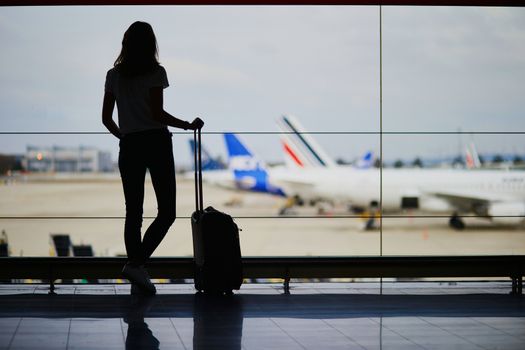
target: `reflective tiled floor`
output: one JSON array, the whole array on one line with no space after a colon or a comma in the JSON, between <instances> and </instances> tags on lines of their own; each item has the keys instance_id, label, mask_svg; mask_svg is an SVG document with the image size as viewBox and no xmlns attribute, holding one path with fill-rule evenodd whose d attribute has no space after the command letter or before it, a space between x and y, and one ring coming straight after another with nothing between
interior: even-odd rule
<instances>
[{"instance_id":1,"label":"reflective tiled floor","mask_svg":"<svg viewBox=\"0 0 525 350\"><path fill-rule=\"evenodd\" d=\"M270 349L525 349L525 297L508 295L511 283L383 283L381 291L378 283L338 283L292 284L291 295L284 295L281 285L263 285L247 284L233 297L207 297L195 295L191 285L158 285L159 294L151 298L131 298L128 285L102 285L58 286L57 295L48 295L46 286L0 284L0 349Z\"/></svg>"}]
</instances>

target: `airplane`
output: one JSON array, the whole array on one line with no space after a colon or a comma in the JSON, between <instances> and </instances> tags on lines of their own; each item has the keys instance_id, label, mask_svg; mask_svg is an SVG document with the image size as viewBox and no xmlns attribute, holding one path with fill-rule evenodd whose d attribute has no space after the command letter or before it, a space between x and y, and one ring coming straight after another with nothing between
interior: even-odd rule
<instances>
[{"instance_id":1,"label":"airplane","mask_svg":"<svg viewBox=\"0 0 525 350\"><path fill-rule=\"evenodd\" d=\"M202 147L201 151L202 159L202 171L216 170L220 170L228 168L220 159L219 157L213 158L206 148ZM193 139L189 139L189 144L191 152L192 158L193 160L195 147L195 142Z\"/></svg>"},{"instance_id":2,"label":"airplane","mask_svg":"<svg viewBox=\"0 0 525 350\"><path fill-rule=\"evenodd\" d=\"M466 147L465 154L465 163L467 168L470 169L477 169L481 168L481 162L475 146L473 142L472 142Z\"/></svg>"},{"instance_id":3,"label":"airplane","mask_svg":"<svg viewBox=\"0 0 525 350\"><path fill-rule=\"evenodd\" d=\"M232 133L225 133L224 138L227 149L229 162L228 169L233 172L234 181L237 188L250 191L267 193L279 196L286 196L282 189L272 184L269 179L269 173L265 164L254 155L241 141L238 136Z\"/></svg>"},{"instance_id":4,"label":"airplane","mask_svg":"<svg viewBox=\"0 0 525 350\"><path fill-rule=\"evenodd\" d=\"M341 166L335 162L329 157L325 151L304 129L297 118L291 115L284 115L276 121L279 128L283 133L280 136L285 156L285 163L290 168L305 168L324 167L331 168ZM374 157L372 151L368 151L351 166L362 169L371 168L374 164Z\"/></svg>"},{"instance_id":5,"label":"airplane","mask_svg":"<svg viewBox=\"0 0 525 350\"><path fill-rule=\"evenodd\" d=\"M233 176L233 174L217 157L213 158L208 150L203 145L201 149L202 155L202 177L203 181L212 185L229 189L235 189L236 187ZM195 146L193 138L189 140L191 155L191 159L194 159ZM190 171L184 173L184 178L190 180L194 178L194 171Z\"/></svg>"},{"instance_id":6,"label":"airplane","mask_svg":"<svg viewBox=\"0 0 525 350\"><path fill-rule=\"evenodd\" d=\"M296 118L290 115L285 115L276 121L280 130L285 132L281 134L281 140L286 157L285 158L286 165L291 168L332 168L338 165L333 161L313 138L308 134L304 130Z\"/></svg>"},{"instance_id":7,"label":"airplane","mask_svg":"<svg viewBox=\"0 0 525 350\"><path fill-rule=\"evenodd\" d=\"M525 171L513 171L491 170L475 172L464 169L414 169L370 168L362 169L350 167L335 166L295 167L274 177L270 172L270 180L290 197L296 196L306 200L322 200L346 202L360 208L377 208L381 202L383 211L397 211L417 209L422 211L449 214L449 225L456 229L463 229L465 224L460 215L473 214L490 219L494 223L517 225L523 222L525 214ZM315 162L319 165L321 161L326 163L326 159L321 152L310 144L292 149L296 158ZM299 152L311 149L320 157L311 156L302 158L298 157ZM296 128L291 135L300 136L303 131ZM302 135L298 140L309 140ZM380 178L382 182L382 192L380 188Z\"/></svg>"},{"instance_id":8,"label":"airplane","mask_svg":"<svg viewBox=\"0 0 525 350\"><path fill-rule=\"evenodd\" d=\"M353 206L365 208L378 207L382 194L382 211L395 211L417 209L429 212L450 214L449 225L457 229L466 227L459 215L473 213L479 216L486 217L496 223L507 224L520 224L525 214L525 171L507 171L489 170L480 172L452 169L383 169L381 174L378 168L363 170L343 167L331 169L314 169L307 171L290 173L288 179L282 177L274 181L290 196L297 195L303 198L321 198L352 203ZM382 191L380 191L380 175L382 179Z\"/></svg>"},{"instance_id":9,"label":"airplane","mask_svg":"<svg viewBox=\"0 0 525 350\"><path fill-rule=\"evenodd\" d=\"M265 163L257 158L245 145L238 136L232 133L224 133L224 139L228 155L228 165L226 169L216 169L217 162L204 147L202 147L203 163L203 170L202 175L203 181L222 188L248 191L266 193L279 196L285 196L283 191L269 182L269 177L267 167ZM192 138L190 142L192 157L194 157L194 141ZM194 174L193 172L185 174L188 179L193 178ZM213 164L205 168L204 164Z\"/></svg>"},{"instance_id":10,"label":"airplane","mask_svg":"<svg viewBox=\"0 0 525 350\"><path fill-rule=\"evenodd\" d=\"M373 152L371 151L367 151L362 157L358 159L354 167L362 169L366 169L370 168L374 166L374 161L375 161Z\"/></svg>"}]
</instances>

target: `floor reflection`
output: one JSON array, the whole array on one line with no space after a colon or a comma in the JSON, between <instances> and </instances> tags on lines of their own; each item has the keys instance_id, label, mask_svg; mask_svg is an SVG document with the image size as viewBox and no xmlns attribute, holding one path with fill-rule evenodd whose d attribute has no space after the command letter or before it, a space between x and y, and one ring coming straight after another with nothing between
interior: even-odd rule
<instances>
[{"instance_id":1,"label":"floor reflection","mask_svg":"<svg viewBox=\"0 0 525 350\"><path fill-rule=\"evenodd\" d=\"M348 289L349 294L329 293L311 289L309 293L290 295L277 294L269 289L257 290L258 294L249 291L230 297L206 296L173 289L171 294L161 294L154 297L138 298L116 293L104 286L94 288L58 289L59 295L35 294L20 294L0 295L0 348L19 349L23 348L56 349L76 348L177 349L302 349L306 348L323 349L329 344L334 349L358 348L363 349L400 349L433 347L452 348L467 348L499 346L521 349L525 338L525 306L523 298L504 294L428 295L389 295L357 294Z\"/></svg>"},{"instance_id":2,"label":"floor reflection","mask_svg":"<svg viewBox=\"0 0 525 350\"><path fill-rule=\"evenodd\" d=\"M144 319L145 316L148 312L155 301L155 296L132 296L126 316L123 318L124 322L128 324L127 337L126 335L125 346L127 350L154 349L159 349L160 342L153 334Z\"/></svg>"},{"instance_id":3,"label":"floor reflection","mask_svg":"<svg viewBox=\"0 0 525 350\"><path fill-rule=\"evenodd\" d=\"M193 349L197 350L210 349L241 349L243 322L242 301L234 296L209 296L197 293L194 300L193 333Z\"/></svg>"},{"instance_id":4,"label":"floor reflection","mask_svg":"<svg viewBox=\"0 0 525 350\"><path fill-rule=\"evenodd\" d=\"M193 296L188 306L192 306L193 324L193 349L197 350L210 349L229 349L234 350L241 349L243 324L242 300L234 296L215 296L198 293ZM127 333L125 341L126 349L160 349L161 344L146 321L147 316L158 315L158 309L162 307L162 297L152 296L129 296L129 303L123 302L122 309L125 313L123 320L127 325Z\"/></svg>"}]
</instances>

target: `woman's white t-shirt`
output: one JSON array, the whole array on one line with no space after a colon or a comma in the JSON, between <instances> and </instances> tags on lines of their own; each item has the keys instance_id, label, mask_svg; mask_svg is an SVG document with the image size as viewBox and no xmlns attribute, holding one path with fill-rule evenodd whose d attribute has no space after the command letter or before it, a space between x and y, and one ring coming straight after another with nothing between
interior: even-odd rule
<instances>
[{"instance_id":1,"label":"woman's white t-shirt","mask_svg":"<svg viewBox=\"0 0 525 350\"><path fill-rule=\"evenodd\" d=\"M165 125L153 120L150 105L150 89L156 87L168 88L169 84L165 69L160 65L154 72L132 77L125 77L120 74L118 68L112 68L107 72L105 84L105 91L113 94L116 100L118 112L118 122L120 130L124 134L152 129L167 128Z\"/></svg>"}]
</instances>

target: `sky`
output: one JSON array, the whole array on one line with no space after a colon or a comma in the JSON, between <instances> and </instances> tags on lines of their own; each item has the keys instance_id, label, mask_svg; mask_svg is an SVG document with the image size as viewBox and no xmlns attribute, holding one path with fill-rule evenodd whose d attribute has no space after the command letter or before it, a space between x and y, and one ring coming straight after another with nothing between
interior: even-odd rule
<instances>
[{"instance_id":1,"label":"sky","mask_svg":"<svg viewBox=\"0 0 525 350\"><path fill-rule=\"evenodd\" d=\"M136 20L148 21L154 28L159 46L160 63L167 69L170 86L164 91L165 110L181 118L190 120L199 115L206 122L205 131L277 131L275 120L284 114L294 114L309 131L379 132L380 126L380 60L379 7L369 6L184 6L89 7L0 7L0 131L105 131L100 117L105 74L118 55L124 31ZM525 44L525 8L384 7L382 14L382 51L383 131L525 131ZM383 140L384 159L443 156L458 152L464 144L473 140L480 153L516 152L525 155L524 135L394 135L384 135ZM27 144L42 146L61 145L85 145L111 151L116 160L118 141L109 135L0 135L0 153L23 153ZM379 153L379 135L315 135L330 156L350 160L369 150ZM242 135L252 149L264 160L279 161L282 153L277 135ZM175 135L175 160L181 164L190 162L188 135ZM215 154L226 154L220 135L204 135L204 144Z\"/></svg>"}]
</instances>

